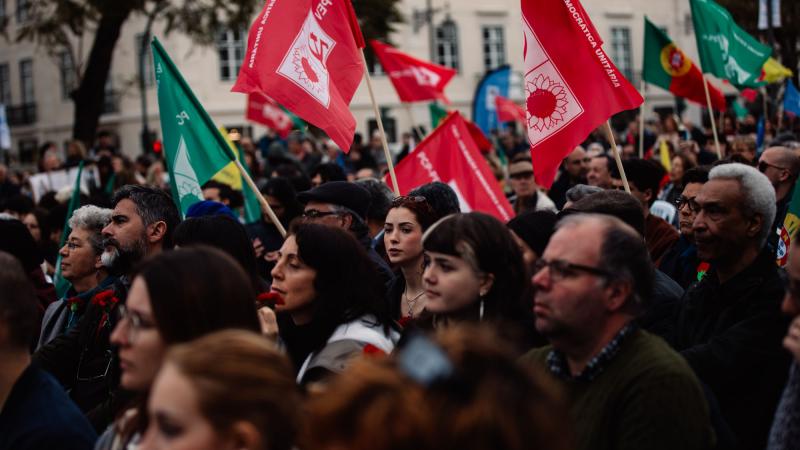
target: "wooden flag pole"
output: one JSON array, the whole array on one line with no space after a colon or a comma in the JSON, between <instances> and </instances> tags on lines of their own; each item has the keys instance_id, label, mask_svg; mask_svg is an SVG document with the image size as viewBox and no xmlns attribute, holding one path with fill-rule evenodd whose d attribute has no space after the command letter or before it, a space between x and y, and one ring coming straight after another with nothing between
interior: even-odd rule
<instances>
[{"instance_id":1,"label":"wooden flag pole","mask_svg":"<svg viewBox=\"0 0 800 450\"><path fill-rule=\"evenodd\" d=\"M709 111L709 116L713 134L714 138L716 151L718 159L722 160L722 157L716 125L715 118L713 112L710 95L709 91L707 78L705 74L703 74L704 86L708 109Z\"/></svg>"},{"instance_id":2,"label":"wooden flag pole","mask_svg":"<svg viewBox=\"0 0 800 450\"><path fill-rule=\"evenodd\" d=\"M402 102L402 104L407 113L410 123L410 127L412 131L412 136L415 132L419 135L419 140L422 140L424 137L424 133L422 133L422 130L415 125L411 108L408 102ZM415 143L417 140L415 137Z\"/></svg>"},{"instance_id":3,"label":"wooden flag pole","mask_svg":"<svg viewBox=\"0 0 800 450\"><path fill-rule=\"evenodd\" d=\"M618 170L619 170L625 191L630 194L630 187L622 163L616 143L614 138L613 131L610 124L610 120L604 124L604 128L607 134L614 156Z\"/></svg>"},{"instance_id":4,"label":"wooden flag pole","mask_svg":"<svg viewBox=\"0 0 800 450\"><path fill-rule=\"evenodd\" d=\"M257 187L249 174L242 165L238 158L235 158L234 161L240 172L243 178L257 197L261 205L262 211L266 213L278 230L283 238L287 237L285 229L264 197Z\"/></svg>"},{"instance_id":5,"label":"wooden flag pole","mask_svg":"<svg viewBox=\"0 0 800 450\"><path fill-rule=\"evenodd\" d=\"M639 158L642 159L644 158L644 122L645 102L645 98L646 83L642 78L641 83L641 93L643 100L643 102L640 108L640 115L639 138Z\"/></svg>"},{"instance_id":6,"label":"wooden flag pole","mask_svg":"<svg viewBox=\"0 0 800 450\"><path fill-rule=\"evenodd\" d=\"M389 170L394 192L396 196L401 196L400 191L395 172L391 154L390 154L386 137L379 109L374 95L365 54L363 48L361 48L361 54L364 67L364 74L372 104L378 127L383 147Z\"/></svg>"}]
</instances>

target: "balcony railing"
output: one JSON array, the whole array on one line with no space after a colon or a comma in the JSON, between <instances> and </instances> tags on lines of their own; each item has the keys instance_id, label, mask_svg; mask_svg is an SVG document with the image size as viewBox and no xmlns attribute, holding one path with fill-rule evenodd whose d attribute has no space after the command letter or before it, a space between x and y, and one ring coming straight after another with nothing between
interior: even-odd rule
<instances>
[{"instance_id":1,"label":"balcony railing","mask_svg":"<svg viewBox=\"0 0 800 450\"><path fill-rule=\"evenodd\" d=\"M36 103L21 104L23 105L9 106L7 109L7 119L9 126L13 126L30 125L36 122L37 118L37 112Z\"/></svg>"}]
</instances>

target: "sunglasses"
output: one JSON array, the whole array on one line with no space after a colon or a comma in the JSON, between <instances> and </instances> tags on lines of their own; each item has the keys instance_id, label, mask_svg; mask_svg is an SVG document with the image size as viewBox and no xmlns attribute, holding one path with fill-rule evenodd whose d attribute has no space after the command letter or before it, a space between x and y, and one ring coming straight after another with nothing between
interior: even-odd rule
<instances>
[{"instance_id":1,"label":"sunglasses","mask_svg":"<svg viewBox=\"0 0 800 450\"><path fill-rule=\"evenodd\" d=\"M305 219L315 219L327 216L341 214L338 212L325 212L314 209L310 209L304 211L301 216Z\"/></svg>"},{"instance_id":2,"label":"sunglasses","mask_svg":"<svg viewBox=\"0 0 800 450\"><path fill-rule=\"evenodd\" d=\"M526 172L521 172L512 174L508 174L511 179L518 180L531 178L534 174L532 171L524 171Z\"/></svg>"},{"instance_id":3,"label":"sunglasses","mask_svg":"<svg viewBox=\"0 0 800 450\"><path fill-rule=\"evenodd\" d=\"M765 161L760 161L757 167L758 169L761 173L765 173L768 168L771 167L781 170L788 170L786 168L772 164L769 163Z\"/></svg>"},{"instance_id":4,"label":"sunglasses","mask_svg":"<svg viewBox=\"0 0 800 450\"><path fill-rule=\"evenodd\" d=\"M396 207L400 206L404 204L413 203L420 203L427 202L426 198L422 196L400 196L393 199L391 203L391 207Z\"/></svg>"}]
</instances>

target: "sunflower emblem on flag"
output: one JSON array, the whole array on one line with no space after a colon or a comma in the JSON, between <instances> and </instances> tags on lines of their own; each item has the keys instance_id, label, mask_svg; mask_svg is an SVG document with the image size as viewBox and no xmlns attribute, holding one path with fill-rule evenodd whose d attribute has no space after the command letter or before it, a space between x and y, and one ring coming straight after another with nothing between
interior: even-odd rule
<instances>
[{"instance_id":1,"label":"sunflower emblem on flag","mask_svg":"<svg viewBox=\"0 0 800 450\"><path fill-rule=\"evenodd\" d=\"M543 74L539 74L535 79L526 82L526 105L528 113L528 127L536 130L540 132L558 125L562 122L567 111L567 97L566 92L562 84L552 80Z\"/></svg>"},{"instance_id":2,"label":"sunflower emblem on flag","mask_svg":"<svg viewBox=\"0 0 800 450\"><path fill-rule=\"evenodd\" d=\"M327 60L336 43L322 28L311 12L310 12L294 42L278 68L277 73L290 80L309 94L323 106L327 108L330 102L330 76L327 66Z\"/></svg>"}]
</instances>

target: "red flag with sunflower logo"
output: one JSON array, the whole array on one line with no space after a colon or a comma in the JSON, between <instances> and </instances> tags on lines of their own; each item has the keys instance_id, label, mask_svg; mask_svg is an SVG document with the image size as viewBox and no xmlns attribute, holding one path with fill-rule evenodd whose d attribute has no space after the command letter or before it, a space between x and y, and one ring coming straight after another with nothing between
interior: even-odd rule
<instances>
[{"instance_id":1,"label":"red flag with sunflower logo","mask_svg":"<svg viewBox=\"0 0 800 450\"><path fill-rule=\"evenodd\" d=\"M594 130L618 112L636 108L643 102L642 97L617 68L602 48L602 41L578 0L542 2L531 0L522 0L522 17L524 38L525 86L528 137L530 142L536 182L547 188L551 185L561 161Z\"/></svg>"}]
</instances>

